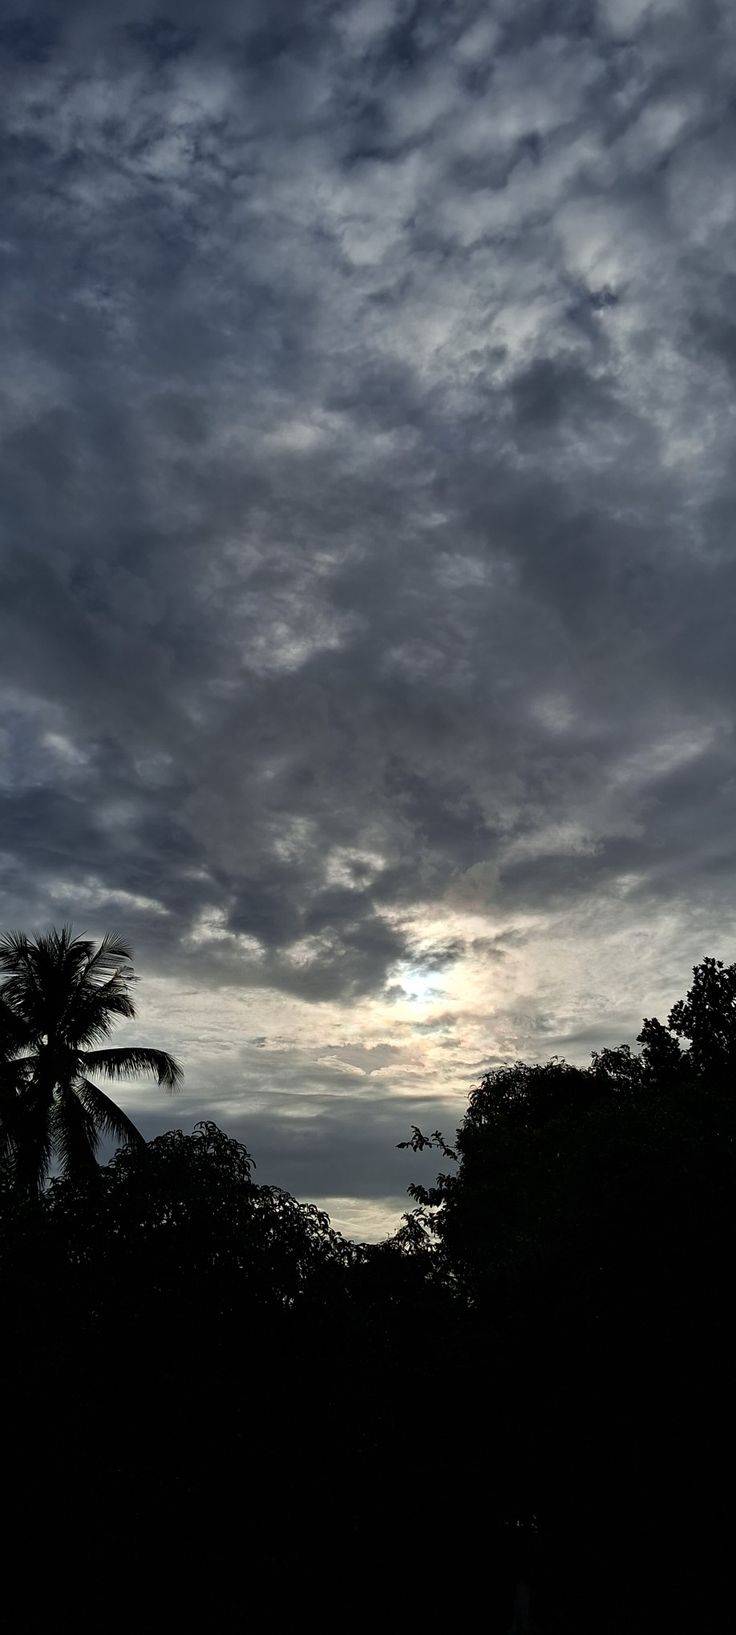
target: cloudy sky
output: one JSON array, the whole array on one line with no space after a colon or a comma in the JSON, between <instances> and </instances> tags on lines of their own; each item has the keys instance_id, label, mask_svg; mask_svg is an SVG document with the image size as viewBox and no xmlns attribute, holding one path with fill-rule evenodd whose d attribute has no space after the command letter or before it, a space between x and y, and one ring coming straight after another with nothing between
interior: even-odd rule
<instances>
[{"instance_id":1,"label":"cloudy sky","mask_svg":"<svg viewBox=\"0 0 736 1635\"><path fill-rule=\"evenodd\" d=\"M665 1013L704 952L735 958L734 869L736 854L734 462L736 342L736 9L726 0L178 0L168 13L151 0L35 5L5 0L0 24L2 367L0 378L0 925L33 930L68 919L92 935L114 926L132 939L142 979L137 1037L180 1053L188 1076L175 1105L143 1085L120 1096L147 1133L208 1115L249 1142L262 1177L324 1201L349 1230L372 1235L397 1217L413 1165L395 1147L412 1121L452 1130L483 1066L512 1057L587 1059L591 1048L633 1037L643 1014Z\"/></svg>"}]
</instances>

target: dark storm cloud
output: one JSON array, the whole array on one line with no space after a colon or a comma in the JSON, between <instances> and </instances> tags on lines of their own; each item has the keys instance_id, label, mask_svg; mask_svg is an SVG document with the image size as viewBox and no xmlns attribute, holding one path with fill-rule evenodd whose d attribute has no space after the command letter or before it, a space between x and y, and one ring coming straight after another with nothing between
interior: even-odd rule
<instances>
[{"instance_id":1,"label":"dark storm cloud","mask_svg":"<svg viewBox=\"0 0 736 1635\"><path fill-rule=\"evenodd\" d=\"M418 948L406 914L446 899L506 916L637 902L650 919L675 896L713 913L733 882L735 580L733 548L734 208L736 24L726 0L456 0L450 4L377 0L160 6L122 1L110 7L6 5L0 35L3 141L0 612L0 865L4 920L36 924L62 912L103 925L114 915L172 976L344 1002L402 984L395 972L411 958L431 971L463 950ZM197 931L216 915L217 938Z\"/></svg>"}]
</instances>

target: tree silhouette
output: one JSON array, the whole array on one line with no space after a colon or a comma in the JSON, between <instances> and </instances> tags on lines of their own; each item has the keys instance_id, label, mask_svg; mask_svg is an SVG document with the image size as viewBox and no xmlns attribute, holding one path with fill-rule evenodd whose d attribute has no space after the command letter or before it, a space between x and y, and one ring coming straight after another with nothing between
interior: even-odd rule
<instances>
[{"instance_id":1,"label":"tree silhouette","mask_svg":"<svg viewBox=\"0 0 736 1635\"><path fill-rule=\"evenodd\" d=\"M692 989L664 1023L645 1021L636 1052L627 1045L596 1051L590 1065L512 1063L483 1075L452 1144L413 1126L404 1148L437 1152L437 1184L410 1189L419 1206L385 1244L353 1245L340 1238L321 1211L255 1179L248 1150L209 1121L124 1148L95 1177L55 1176L40 1196L19 1192L0 1165L0 1392L12 1409L3 1432L4 1476L22 1527L38 1502L38 1471L44 1471L44 1504L61 1529L78 1524L68 1472L96 1501L84 1523L88 1558L106 1559L112 1527L158 1538L171 1517L165 1560L182 1559L182 1535L210 1559L236 1558L243 1539L277 1584L286 1555L298 1585L379 1581L382 1597L410 1595L412 1610L456 1617L458 1587L494 1635L534 1628L542 1635L608 1635L680 1626L687 1589L730 1608L731 1586L718 1580L730 1561L732 1507L726 1474L733 1463L730 1297L735 1255L736 1107L732 1092L736 969L708 960L695 968ZM34 1080L27 1056L43 959L24 954L25 1003L0 977L0 1084L15 1113ZM106 944L107 968L88 951L78 963L97 993L127 986L119 945ZM104 1383L104 1403L122 1403L120 1428L101 1438L101 1414L90 1412L90 1381ZM427 1559L428 1527L434 1527L452 1571ZM395 1526L384 1520L385 1494L404 1492ZM319 1492L350 1494L336 1522ZM700 1604L687 1627L722 1627ZM35 1017L36 1056L48 1047L48 1028Z\"/></svg>"},{"instance_id":2,"label":"tree silhouette","mask_svg":"<svg viewBox=\"0 0 736 1635\"><path fill-rule=\"evenodd\" d=\"M107 934L98 947L65 928L32 939L19 932L0 937L0 972L6 977L0 986L0 1157L11 1166L15 1190L36 1194L46 1180L53 1159L63 1174L80 1181L97 1172L95 1157L101 1133L129 1146L144 1140L134 1124L90 1075L116 1081L151 1072L160 1084L174 1090L182 1074L179 1065L167 1052L142 1046L105 1047L115 1018L132 1018L136 1011L129 990L134 980L130 948L122 938Z\"/></svg>"},{"instance_id":3,"label":"tree silhouette","mask_svg":"<svg viewBox=\"0 0 736 1635\"><path fill-rule=\"evenodd\" d=\"M678 1002L669 1013L668 1026L670 1033L688 1041L689 1049L686 1053L695 1072L700 1075L731 1075L736 1061L736 965L724 966L723 962L714 958L705 958L700 965L693 968L693 983L685 999Z\"/></svg>"},{"instance_id":4,"label":"tree silhouette","mask_svg":"<svg viewBox=\"0 0 736 1635\"><path fill-rule=\"evenodd\" d=\"M595 1052L590 1066L515 1063L488 1071L474 1091L453 1145L458 1160L431 1185L408 1188L419 1207L407 1220L422 1251L464 1296L478 1328L467 1340L472 1387L456 1421L481 1470L482 1415L488 1424L487 1457L508 1498L508 1514L539 1518L538 1564L520 1563L518 1584L531 1584L546 1610L538 1627L574 1632L675 1627L684 1620L664 1617L655 1597L697 1580L717 1600L719 1559L727 1560L732 1506L719 1481L720 1460L733 1457L729 1301L735 1251L736 1109L732 1090L736 1059L736 967L708 957L695 967L688 995L672 1007L666 1026L650 1017L639 1032L639 1053L625 1045ZM447 1142L414 1129L406 1148L448 1150ZM524 1628L518 1603L511 1628Z\"/></svg>"}]
</instances>

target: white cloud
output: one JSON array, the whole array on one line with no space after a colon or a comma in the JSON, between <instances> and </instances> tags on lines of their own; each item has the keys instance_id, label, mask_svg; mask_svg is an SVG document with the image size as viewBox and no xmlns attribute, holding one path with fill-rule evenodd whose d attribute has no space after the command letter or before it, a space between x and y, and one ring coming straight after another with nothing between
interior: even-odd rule
<instances>
[{"instance_id":1,"label":"white cloud","mask_svg":"<svg viewBox=\"0 0 736 1635\"><path fill-rule=\"evenodd\" d=\"M688 0L598 0L598 15L605 30L617 41L632 38L648 24L675 22L687 14Z\"/></svg>"},{"instance_id":2,"label":"white cloud","mask_svg":"<svg viewBox=\"0 0 736 1635\"><path fill-rule=\"evenodd\" d=\"M493 17L480 15L459 37L454 44L452 52L453 57L464 66L474 66L491 61L501 33L498 21Z\"/></svg>"},{"instance_id":3,"label":"white cloud","mask_svg":"<svg viewBox=\"0 0 736 1635\"><path fill-rule=\"evenodd\" d=\"M348 45L359 52L372 45L386 34L396 21L399 15L399 8L394 0L358 0L356 3L343 10L338 19L338 25Z\"/></svg>"},{"instance_id":4,"label":"white cloud","mask_svg":"<svg viewBox=\"0 0 736 1635\"><path fill-rule=\"evenodd\" d=\"M309 1199L329 1215L333 1228L356 1242L380 1242L399 1228L403 1216L411 1205L411 1200L400 1197L394 1200L366 1200L336 1196Z\"/></svg>"},{"instance_id":5,"label":"white cloud","mask_svg":"<svg viewBox=\"0 0 736 1635\"><path fill-rule=\"evenodd\" d=\"M164 904L151 897L120 889L116 889L93 877L81 880L68 881L49 879L48 884L49 897L55 905L73 905L76 912L103 911L121 911L126 914L164 916L169 912Z\"/></svg>"}]
</instances>

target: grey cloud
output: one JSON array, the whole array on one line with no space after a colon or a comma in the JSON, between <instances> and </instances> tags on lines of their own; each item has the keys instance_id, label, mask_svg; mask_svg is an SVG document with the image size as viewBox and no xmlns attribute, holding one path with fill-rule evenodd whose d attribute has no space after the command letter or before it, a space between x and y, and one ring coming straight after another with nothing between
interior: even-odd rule
<instances>
[{"instance_id":1,"label":"grey cloud","mask_svg":"<svg viewBox=\"0 0 736 1635\"><path fill-rule=\"evenodd\" d=\"M256 1160L255 1179L264 1184L278 1184L304 1197L321 1198L335 1193L336 1189L344 1196L404 1199L404 1208L412 1207L406 1190L413 1180L431 1180L438 1169L430 1153L423 1163L397 1149L397 1143L408 1135L412 1123L432 1130L440 1125L453 1134L459 1113L455 1104L417 1101L397 1103L389 1098L374 1098L361 1102L361 1123L357 1121L354 1101L347 1095L341 1102L331 1102L318 1119L299 1118L298 1104L271 1112L250 1112L228 1122L228 1131L245 1144ZM191 1129L193 1120L147 1114L144 1109L136 1118L147 1138L171 1126Z\"/></svg>"},{"instance_id":2,"label":"grey cloud","mask_svg":"<svg viewBox=\"0 0 736 1635\"><path fill-rule=\"evenodd\" d=\"M0 603L2 919L37 924L71 910L103 930L112 911L132 929L144 959L184 983L275 991L315 1004L408 993L401 966L472 951L504 969L521 944L448 935L422 956L410 914L456 901L505 916L639 913L654 927L673 899L714 920L732 881L734 580L732 531L734 18L727 4L522 3L409 5L226 3L175 8L121 0L110 9L71 4L52 17L31 3L6 6L0 40L3 147ZM215 912L222 936L195 941L202 917Z\"/></svg>"}]
</instances>

